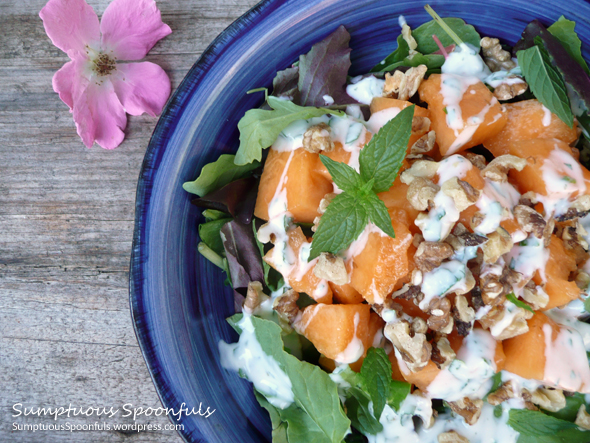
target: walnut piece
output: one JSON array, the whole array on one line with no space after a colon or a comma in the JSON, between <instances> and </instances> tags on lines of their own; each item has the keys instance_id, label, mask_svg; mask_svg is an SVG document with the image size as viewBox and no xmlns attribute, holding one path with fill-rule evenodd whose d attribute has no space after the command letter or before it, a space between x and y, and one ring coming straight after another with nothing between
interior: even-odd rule
<instances>
[{"instance_id":1,"label":"walnut piece","mask_svg":"<svg viewBox=\"0 0 590 443\"><path fill-rule=\"evenodd\" d=\"M288 325L292 325L296 318L299 313L299 308L297 304L299 297L299 293L291 289L287 289L283 294L276 298L273 304L273 308L277 313L280 320Z\"/></svg>"},{"instance_id":2,"label":"walnut piece","mask_svg":"<svg viewBox=\"0 0 590 443\"><path fill-rule=\"evenodd\" d=\"M318 226L322 215L324 214L329 204L337 195L336 193L328 193L321 199L319 204L318 211L320 215L319 217L315 217L312 228L311 227L312 232L316 232Z\"/></svg>"},{"instance_id":3,"label":"walnut piece","mask_svg":"<svg viewBox=\"0 0 590 443\"><path fill-rule=\"evenodd\" d=\"M509 399L517 397L517 393L515 392L511 381L509 381L504 383L495 391L489 394L488 395L487 400L491 405L495 406Z\"/></svg>"},{"instance_id":4,"label":"walnut piece","mask_svg":"<svg viewBox=\"0 0 590 443\"><path fill-rule=\"evenodd\" d=\"M483 37L480 42L483 54L484 61L489 68L493 72L504 70L508 71L516 67L516 63L512 59L510 52L503 50L498 38Z\"/></svg>"},{"instance_id":5,"label":"walnut piece","mask_svg":"<svg viewBox=\"0 0 590 443\"><path fill-rule=\"evenodd\" d=\"M483 400L479 399L472 400L467 397L462 399L454 402L447 402L454 413L462 416L465 420L468 425L474 425L478 420L482 412Z\"/></svg>"},{"instance_id":6,"label":"walnut piece","mask_svg":"<svg viewBox=\"0 0 590 443\"><path fill-rule=\"evenodd\" d=\"M504 228L500 227L493 232L487 235L488 241L483 244L482 248L484 256L483 257L485 263L494 263L503 255L510 251L513 246L513 240L509 233Z\"/></svg>"},{"instance_id":7,"label":"walnut piece","mask_svg":"<svg viewBox=\"0 0 590 443\"><path fill-rule=\"evenodd\" d=\"M400 179L403 183L409 185L415 178L420 177L429 179L434 177L438 171L439 163L434 161L424 160L419 160L414 162L410 168L402 172Z\"/></svg>"},{"instance_id":8,"label":"walnut piece","mask_svg":"<svg viewBox=\"0 0 590 443\"><path fill-rule=\"evenodd\" d=\"M418 269L423 272L429 272L441 265L442 261L452 256L454 252L453 248L448 243L442 242L437 242L423 241L418 247L414 256L414 262Z\"/></svg>"},{"instance_id":9,"label":"walnut piece","mask_svg":"<svg viewBox=\"0 0 590 443\"><path fill-rule=\"evenodd\" d=\"M420 65L417 67L413 67L407 70L405 73L399 70L395 71L393 75L387 73L385 77L385 82L383 90L383 95L387 97L393 97L397 92L397 99L402 100L407 100L413 96L417 92L418 88L423 80L427 70L426 65Z\"/></svg>"},{"instance_id":10,"label":"walnut piece","mask_svg":"<svg viewBox=\"0 0 590 443\"><path fill-rule=\"evenodd\" d=\"M499 341L515 337L528 332L529 328L526 320L531 318L533 314L529 311L519 307L513 306L511 312L507 312L505 305L498 305L491 309L483 318L479 320L481 324L484 328L489 329L493 337Z\"/></svg>"},{"instance_id":11,"label":"walnut piece","mask_svg":"<svg viewBox=\"0 0 590 443\"><path fill-rule=\"evenodd\" d=\"M384 329L384 334L393 344L397 348L410 371L416 372L425 367L430 359L432 347L430 343L427 341L424 333L415 333L412 337L410 334L410 324L406 321L401 321L396 323L387 323Z\"/></svg>"},{"instance_id":12,"label":"walnut piece","mask_svg":"<svg viewBox=\"0 0 590 443\"><path fill-rule=\"evenodd\" d=\"M513 210L514 215L519 225L525 233L532 233L536 237L540 239L543 238L547 223L542 215L532 208L528 206L518 204L520 205L515 206Z\"/></svg>"},{"instance_id":13,"label":"walnut piece","mask_svg":"<svg viewBox=\"0 0 590 443\"><path fill-rule=\"evenodd\" d=\"M431 357L432 361L436 364L439 369L443 369L449 366L456 357L456 353L452 348L449 341L446 337L442 337L436 341L432 345L432 353Z\"/></svg>"},{"instance_id":14,"label":"walnut piece","mask_svg":"<svg viewBox=\"0 0 590 443\"><path fill-rule=\"evenodd\" d=\"M590 275L584 271L578 270L575 274L574 280L576 284L582 291L586 292L588 289L590 285Z\"/></svg>"},{"instance_id":15,"label":"walnut piece","mask_svg":"<svg viewBox=\"0 0 590 443\"><path fill-rule=\"evenodd\" d=\"M465 437L464 437L455 431L453 430L454 431L450 431L439 434L437 438L438 438L438 443L470 443L470 441Z\"/></svg>"},{"instance_id":16,"label":"walnut piece","mask_svg":"<svg viewBox=\"0 0 590 443\"><path fill-rule=\"evenodd\" d=\"M483 176L497 182L507 182L507 174L510 169L515 169L518 171L522 171L527 164L526 160L516 156L510 155L504 155L497 157L488 164L482 171Z\"/></svg>"},{"instance_id":17,"label":"walnut piece","mask_svg":"<svg viewBox=\"0 0 590 443\"><path fill-rule=\"evenodd\" d=\"M576 417L575 424L580 427L584 429L590 430L590 414L586 413L586 408L584 404L582 404L579 409Z\"/></svg>"},{"instance_id":18,"label":"walnut piece","mask_svg":"<svg viewBox=\"0 0 590 443\"><path fill-rule=\"evenodd\" d=\"M414 208L420 211L424 211L428 209L430 205L434 205L433 201L439 190L439 186L433 183L428 179L420 177L416 177L408 186L407 195L407 199Z\"/></svg>"},{"instance_id":19,"label":"walnut piece","mask_svg":"<svg viewBox=\"0 0 590 443\"><path fill-rule=\"evenodd\" d=\"M467 152L462 155L466 158L476 167L480 170L482 170L487 166L487 162L484 156L470 152Z\"/></svg>"},{"instance_id":20,"label":"walnut piece","mask_svg":"<svg viewBox=\"0 0 590 443\"><path fill-rule=\"evenodd\" d=\"M425 134L429 131L431 124L431 120L427 117L415 115L412 120L411 133Z\"/></svg>"},{"instance_id":21,"label":"walnut piece","mask_svg":"<svg viewBox=\"0 0 590 443\"><path fill-rule=\"evenodd\" d=\"M410 150L410 155L416 155L423 154L429 152L433 149L436 139L436 135L435 131L429 131L428 133L420 137L412 146Z\"/></svg>"},{"instance_id":22,"label":"walnut piece","mask_svg":"<svg viewBox=\"0 0 590 443\"><path fill-rule=\"evenodd\" d=\"M472 322L475 318L475 312L473 308L469 306L467 299L464 295L456 295L455 300L455 306L457 310L459 318L462 321L468 323Z\"/></svg>"},{"instance_id":23,"label":"walnut piece","mask_svg":"<svg viewBox=\"0 0 590 443\"><path fill-rule=\"evenodd\" d=\"M303 148L311 153L318 153L322 151L329 152L335 148L331 136L331 129L329 125L322 122L309 128L304 134L303 139Z\"/></svg>"},{"instance_id":24,"label":"walnut piece","mask_svg":"<svg viewBox=\"0 0 590 443\"><path fill-rule=\"evenodd\" d=\"M263 293L263 287L261 283L257 281L252 281L248 283L247 294L243 304L243 310L251 314L259 307L262 302L269 298L266 294Z\"/></svg>"},{"instance_id":25,"label":"walnut piece","mask_svg":"<svg viewBox=\"0 0 590 443\"><path fill-rule=\"evenodd\" d=\"M527 283L523 289L521 296L527 303L531 305L534 310L538 310L542 309L546 307L549 301L549 295L544 291L542 287L534 285L536 284L532 280Z\"/></svg>"},{"instance_id":26,"label":"walnut piece","mask_svg":"<svg viewBox=\"0 0 590 443\"><path fill-rule=\"evenodd\" d=\"M581 195L573 202L565 213L555 217L556 221L560 222L584 217L590 213L590 195Z\"/></svg>"},{"instance_id":27,"label":"walnut piece","mask_svg":"<svg viewBox=\"0 0 590 443\"><path fill-rule=\"evenodd\" d=\"M497 100L504 101L510 100L519 95L527 91L528 87L527 83L523 81L511 83L502 83L495 88L493 94L497 99ZM507 80L518 78L515 76L508 76Z\"/></svg>"},{"instance_id":28,"label":"walnut piece","mask_svg":"<svg viewBox=\"0 0 590 443\"><path fill-rule=\"evenodd\" d=\"M430 316L427 321L428 327L434 331L437 331L441 333L448 334L452 331L454 324L453 318L450 314L451 310L451 302L445 297L435 297L430 302L428 309Z\"/></svg>"},{"instance_id":29,"label":"walnut piece","mask_svg":"<svg viewBox=\"0 0 590 443\"><path fill-rule=\"evenodd\" d=\"M444 194L452 198L458 211L461 212L477 202L479 198L481 191L474 188L467 182L459 179L457 177L453 177L443 183L441 188Z\"/></svg>"},{"instance_id":30,"label":"walnut piece","mask_svg":"<svg viewBox=\"0 0 590 443\"><path fill-rule=\"evenodd\" d=\"M334 255L330 253L323 252L319 257L317 262L313 269L313 272L316 277L332 282L338 285L348 284L349 278L343 258Z\"/></svg>"},{"instance_id":31,"label":"walnut piece","mask_svg":"<svg viewBox=\"0 0 590 443\"><path fill-rule=\"evenodd\" d=\"M531 402L535 404L548 411L555 412L559 411L566 406L566 400L562 390L546 387L542 387L533 392L531 398Z\"/></svg>"}]
</instances>

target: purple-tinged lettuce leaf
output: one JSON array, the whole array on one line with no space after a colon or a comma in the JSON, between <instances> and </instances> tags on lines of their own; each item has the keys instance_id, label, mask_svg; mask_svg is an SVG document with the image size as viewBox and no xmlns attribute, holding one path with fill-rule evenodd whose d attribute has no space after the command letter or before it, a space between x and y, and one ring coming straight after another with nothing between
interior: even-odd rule
<instances>
[{"instance_id":1,"label":"purple-tinged lettuce leaf","mask_svg":"<svg viewBox=\"0 0 590 443\"><path fill-rule=\"evenodd\" d=\"M313 106L320 107L325 105L324 96L331 96L336 104L356 103L357 102L347 95L345 89L348 71L351 65L350 54L351 50L349 46L350 35L344 26L340 26L337 30L320 42L315 44L308 53L300 56L298 88L300 92L300 105L305 106Z\"/></svg>"},{"instance_id":2,"label":"purple-tinged lettuce leaf","mask_svg":"<svg viewBox=\"0 0 590 443\"><path fill-rule=\"evenodd\" d=\"M262 257L254 236L254 232L250 224L244 224L237 220L232 220L224 225L221 229L221 235L228 265L229 276L233 289L242 295L246 295L248 284L253 281L258 281L264 284L264 271L262 263Z\"/></svg>"},{"instance_id":3,"label":"purple-tinged lettuce leaf","mask_svg":"<svg viewBox=\"0 0 590 443\"><path fill-rule=\"evenodd\" d=\"M204 196L204 197L192 200L192 203L200 207L222 211L230 214L244 224L251 223L255 206L258 188L258 179L254 177L250 177L231 182L223 187Z\"/></svg>"},{"instance_id":4,"label":"purple-tinged lettuce leaf","mask_svg":"<svg viewBox=\"0 0 590 443\"><path fill-rule=\"evenodd\" d=\"M299 75L299 66L294 66L278 72L273 80L273 90L271 95L278 97L289 97L295 104L299 103L299 91L298 87Z\"/></svg>"}]
</instances>

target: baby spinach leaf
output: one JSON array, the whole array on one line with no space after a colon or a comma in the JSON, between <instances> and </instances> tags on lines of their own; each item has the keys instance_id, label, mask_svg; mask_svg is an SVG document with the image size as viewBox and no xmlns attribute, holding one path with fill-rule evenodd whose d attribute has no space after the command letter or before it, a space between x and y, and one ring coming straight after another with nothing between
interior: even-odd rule
<instances>
[{"instance_id":1,"label":"baby spinach leaf","mask_svg":"<svg viewBox=\"0 0 590 443\"><path fill-rule=\"evenodd\" d=\"M517 51L517 58L523 74L531 90L539 101L569 126L573 127L573 115L571 110L570 103L563 80L552 64L544 48L537 46L533 46L528 49Z\"/></svg>"},{"instance_id":2,"label":"baby spinach leaf","mask_svg":"<svg viewBox=\"0 0 590 443\"><path fill-rule=\"evenodd\" d=\"M380 348L370 348L363 362L360 373L363 390L368 393L373 404L374 417L379 418L390 394L392 375L392 368L390 360L384 350Z\"/></svg>"},{"instance_id":3,"label":"baby spinach leaf","mask_svg":"<svg viewBox=\"0 0 590 443\"><path fill-rule=\"evenodd\" d=\"M512 409L509 413L509 417L508 424L515 430L520 433L518 443L587 443L590 439L590 432L581 430L578 426L573 423L553 417L547 415L539 411L533 411L525 409Z\"/></svg>"},{"instance_id":4,"label":"baby spinach leaf","mask_svg":"<svg viewBox=\"0 0 590 443\"><path fill-rule=\"evenodd\" d=\"M202 197L214 191L219 189L233 181L248 176L250 172L259 167L260 163L256 161L248 164L239 166L234 163L235 155L223 154L216 161L208 164L203 167L199 176L196 180L183 183L183 189L188 192Z\"/></svg>"},{"instance_id":5,"label":"baby spinach leaf","mask_svg":"<svg viewBox=\"0 0 590 443\"><path fill-rule=\"evenodd\" d=\"M392 224L392 220L384 203L376 194L372 193L359 200L359 204L363 204L368 215L370 221L392 238L395 238L395 233Z\"/></svg>"},{"instance_id":6,"label":"baby spinach leaf","mask_svg":"<svg viewBox=\"0 0 590 443\"><path fill-rule=\"evenodd\" d=\"M400 34L397 39L397 49L390 54L383 60L374 67L372 68L370 72L382 72L391 70L396 68L390 68L395 65L402 66L397 64L402 62L405 58L409 56L409 47L408 43L404 40L402 35Z\"/></svg>"},{"instance_id":7,"label":"baby spinach leaf","mask_svg":"<svg viewBox=\"0 0 590 443\"><path fill-rule=\"evenodd\" d=\"M351 65L350 58L351 50L349 46L350 35L344 26L339 26L333 33L320 42L315 44L308 53L300 56L299 61L299 73L298 88L300 92L300 104L304 106L325 106L324 96L331 96L336 104L351 103L356 102L346 94L345 89L348 71Z\"/></svg>"},{"instance_id":8,"label":"baby spinach leaf","mask_svg":"<svg viewBox=\"0 0 590 443\"><path fill-rule=\"evenodd\" d=\"M396 410L398 410L401 404L405 399L411 392L411 384L395 380L391 380L390 383L389 395L387 401L388 405Z\"/></svg>"},{"instance_id":9,"label":"baby spinach leaf","mask_svg":"<svg viewBox=\"0 0 590 443\"><path fill-rule=\"evenodd\" d=\"M517 298L514 293L510 293L506 295L506 299L518 307L522 308L531 312L534 313L534 311L531 306L530 306Z\"/></svg>"},{"instance_id":10,"label":"baby spinach leaf","mask_svg":"<svg viewBox=\"0 0 590 443\"><path fill-rule=\"evenodd\" d=\"M237 125L240 132L240 144L235 159L236 165L245 165L255 161L260 161L262 157L262 150L272 145L283 129L295 121L330 114L343 116L344 112L321 108L299 106L289 101L270 96L266 99L272 110L254 109L248 110Z\"/></svg>"},{"instance_id":11,"label":"baby spinach leaf","mask_svg":"<svg viewBox=\"0 0 590 443\"><path fill-rule=\"evenodd\" d=\"M375 417L369 407L371 400L370 396L362 390L356 387L353 387L348 390L348 397L345 404L346 406L348 416L350 419L353 426L365 435L375 435L383 430L383 426Z\"/></svg>"},{"instance_id":12,"label":"baby spinach leaf","mask_svg":"<svg viewBox=\"0 0 590 443\"><path fill-rule=\"evenodd\" d=\"M359 205L356 196L345 192L338 195L331 201L321 219L317 230L313 237L312 245L309 259L312 260L317 257L323 252L330 252L335 254L347 248L360 234L364 229L368 221L368 215L363 205Z\"/></svg>"},{"instance_id":13,"label":"baby spinach leaf","mask_svg":"<svg viewBox=\"0 0 590 443\"><path fill-rule=\"evenodd\" d=\"M573 59L578 62L587 74L590 74L590 71L587 64L582 55L581 50L581 41L575 31L576 23L561 16L558 20L549 27L547 29L552 35L558 39L564 48Z\"/></svg>"},{"instance_id":14,"label":"baby spinach leaf","mask_svg":"<svg viewBox=\"0 0 590 443\"><path fill-rule=\"evenodd\" d=\"M435 20L431 20L412 31L412 34L418 45L416 50L423 54L430 54L439 50L438 46L431 35L436 35L445 47L455 43L452 39ZM457 35L464 43L469 43L479 50L481 37L473 26L466 24L464 20L457 18L448 17L442 19Z\"/></svg>"},{"instance_id":15,"label":"baby spinach leaf","mask_svg":"<svg viewBox=\"0 0 590 443\"><path fill-rule=\"evenodd\" d=\"M360 176L352 167L345 163L335 161L324 155L320 155L320 159L330 174L335 184L344 191L349 192L357 192L363 184Z\"/></svg>"},{"instance_id":16,"label":"baby spinach leaf","mask_svg":"<svg viewBox=\"0 0 590 443\"><path fill-rule=\"evenodd\" d=\"M394 118L384 125L365 147L360 152L359 160L360 166L360 175L365 183L374 178L374 183L373 190L377 193L385 191L389 189L396 177L405 156L409 139L411 134L411 125L414 113L414 104L404 109Z\"/></svg>"}]
</instances>

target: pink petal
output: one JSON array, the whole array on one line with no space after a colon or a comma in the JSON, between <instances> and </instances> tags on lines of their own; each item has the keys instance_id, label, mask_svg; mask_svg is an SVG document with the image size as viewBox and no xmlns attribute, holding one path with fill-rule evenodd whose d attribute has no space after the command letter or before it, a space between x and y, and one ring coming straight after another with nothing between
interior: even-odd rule
<instances>
[{"instance_id":1,"label":"pink petal","mask_svg":"<svg viewBox=\"0 0 590 443\"><path fill-rule=\"evenodd\" d=\"M140 115L144 112L154 117L161 112L170 94L171 87L169 78L163 69L154 63L146 62L139 63L117 64L117 74L111 77L115 91L126 112L132 115Z\"/></svg>"},{"instance_id":2,"label":"pink petal","mask_svg":"<svg viewBox=\"0 0 590 443\"><path fill-rule=\"evenodd\" d=\"M60 99L70 107L70 111L73 107L74 86L76 79L82 76L83 65L84 61L77 59L69 62L62 66L55 74L52 82L54 91L59 94Z\"/></svg>"},{"instance_id":3,"label":"pink petal","mask_svg":"<svg viewBox=\"0 0 590 443\"><path fill-rule=\"evenodd\" d=\"M92 7L87 4L84 0L49 0L39 14L42 20L47 34L55 46L67 53L72 59L75 52L85 53L87 45L91 46L98 50L100 41L100 31L98 18Z\"/></svg>"},{"instance_id":4,"label":"pink petal","mask_svg":"<svg viewBox=\"0 0 590 443\"><path fill-rule=\"evenodd\" d=\"M162 22L160 12L153 0L113 0L103 14L100 27L102 34L102 49L106 52L112 51L112 55L121 60L138 60L143 58L158 41L172 32L169 26Z\"/></svg>"},{"instance_id":5,"label":"pink petal","mask_svg":"<svg viewBox=\"0 0 590 443\"><path fill-rule=\"evenodd\" d=\"M124 140L124 131L127 121L125 111L115 92L112 84L107 77L96 77L89 81L84 78L78 78L79 84L75 85L76 93L74 97L73 117L77 127L77 131L86 146L91 148L95 140L102 147L106 149L114 149Z\"/></svg>"}]
</instances>

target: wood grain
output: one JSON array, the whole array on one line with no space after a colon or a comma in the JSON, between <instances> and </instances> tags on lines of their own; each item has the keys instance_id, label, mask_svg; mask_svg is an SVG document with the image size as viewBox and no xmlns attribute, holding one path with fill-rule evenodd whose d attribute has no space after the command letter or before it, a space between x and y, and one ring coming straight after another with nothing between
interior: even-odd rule
<instances>
[{"instance_id":1,"label":"wood grain","mask_svg":"<svg viewBox=\"0 0 590 443\"><path fill-rule=\"evenodd\" d=\"M176 431L100 432L12 431L13 423L55 423L52 418L12 417L14 403L22 403L23 407L121 407L126 404L142 407L158 407L160 403L137 344L130 318L128 299L128 278L136 186L143 154L157 120L146 116L129 117L125 142L113 152L95 146L89 150L81 143L67 107L52 90L51 77L68 59L46 36L38 13L46 2L38 0L3 0L0 4L0 176L0 442L180 442ZM155 46L146 59L164 67L175 88L205 48L225 27L255 4L255 0L179 0L157 2L164 20L174 32ZM137 422L164 425L169 423L165 417L147 417ZM89 1L100 15L106 7L108 0ZM66 420L74 424L92 424L94 419L75 417ZM131 422L121 418L110 423Z\"/></svg>"}]
</instances>

